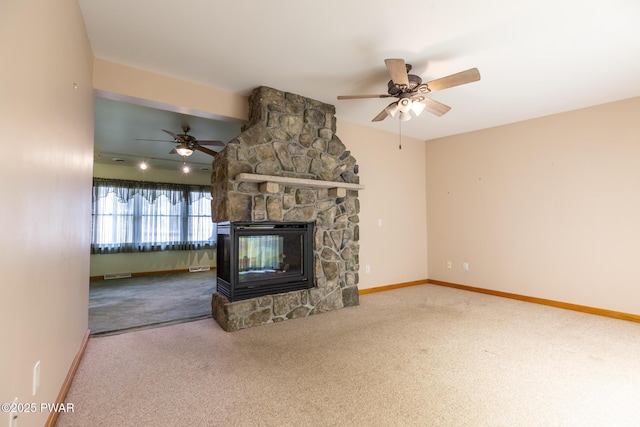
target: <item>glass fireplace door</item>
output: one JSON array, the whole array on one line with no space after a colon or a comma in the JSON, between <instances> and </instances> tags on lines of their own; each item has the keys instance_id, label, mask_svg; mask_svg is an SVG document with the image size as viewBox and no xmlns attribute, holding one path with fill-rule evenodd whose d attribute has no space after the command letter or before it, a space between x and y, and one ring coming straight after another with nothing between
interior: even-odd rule
<instances>
[{"instance_id":1,"label":"glass fireplace door","mask_svg":"<svg viewBox=\"0 0 640 427\"><path fill-rule=\"evenodd\" d=\"M313 262L313 223L232 223L218 224L218 291L227 297L231 301L301 289L307 289L313 286L312 266Z\"/></svg>"}]
</instances>

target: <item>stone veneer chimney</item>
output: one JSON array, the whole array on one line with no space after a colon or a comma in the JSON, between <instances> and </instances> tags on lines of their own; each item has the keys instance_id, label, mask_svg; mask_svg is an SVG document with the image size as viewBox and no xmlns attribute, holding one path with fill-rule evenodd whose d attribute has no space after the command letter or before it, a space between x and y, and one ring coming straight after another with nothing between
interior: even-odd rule
<instances>
[{"instance_id":1,"label":"stone veneer chimney","mask_svg":"<svg viewBox=\"0 0 640 427\"><path fill-rule=\"evenodd\" d=\"M212 178L212 216L214 222L233 221L314 222L314 288L234 302L230 302L219 293L214 293L212 301L212 315L227 332L269 323L301 317L358 304L359 234L359 211L358 190L363 188L359 183L356 160L336 135L335 107L315 100L265 87L258 87L249 96L249 119L240 135L214 158Z\"/></svg>"}]
</instances>

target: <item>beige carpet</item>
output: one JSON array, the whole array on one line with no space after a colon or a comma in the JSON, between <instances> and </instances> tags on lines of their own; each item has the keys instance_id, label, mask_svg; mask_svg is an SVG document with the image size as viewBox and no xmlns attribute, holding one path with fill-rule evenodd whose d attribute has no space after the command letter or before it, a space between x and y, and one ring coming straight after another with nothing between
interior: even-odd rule
<instances>
[{"instance_id":1,"label":"beige carpet","mask_svg":"<svg viewBox=\"0 0 640 427\"><path fill-rule=\"evenodd\" d=\"M61 414L57 426L556 426L640 426L640 324L431 285L422 285L361 296L360 306L227 334L211 319L112 336L92 338L66 400L75 406L75 413Z\"/></svg>"}]
</instances>

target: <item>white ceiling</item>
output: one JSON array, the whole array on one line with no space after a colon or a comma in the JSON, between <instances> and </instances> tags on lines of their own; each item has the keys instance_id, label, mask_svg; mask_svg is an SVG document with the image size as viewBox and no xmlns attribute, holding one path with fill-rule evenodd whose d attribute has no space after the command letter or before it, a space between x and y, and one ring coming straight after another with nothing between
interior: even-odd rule
<instances>
[{"instance_id":1,"label":"white ceiling","mask_svg":"<svg viewBox=\"0 0 640 427\"><path fill-rule=\"evenodd\" d=\"M335 105L337 118L396 133L400 130L397 117L374 123L370 120L389 103L389 99L337 100L338 95L386 93L387 74L384 58L402 58L414 66L411 73L422 77L425 82L477 66L481 74L481 81L430 94L432 98L453 108L441 118L427 113L402 124L402 134L424 140L510 123L640 95L640 1L634 0L394 0L326 0L314 2L299 0L79 0L94 55L106 60L246 95L256 86L269 86ZM147 131L141 123L120 123L107 126L137 126L139 138L163 138L162 127L177 132L181 118L160 117ZM218 139L212 129L200 134L192 123L193 134L200 139ZM103 117L96 116L96 133L100 130Z\"/></svg>"}]
</instances>

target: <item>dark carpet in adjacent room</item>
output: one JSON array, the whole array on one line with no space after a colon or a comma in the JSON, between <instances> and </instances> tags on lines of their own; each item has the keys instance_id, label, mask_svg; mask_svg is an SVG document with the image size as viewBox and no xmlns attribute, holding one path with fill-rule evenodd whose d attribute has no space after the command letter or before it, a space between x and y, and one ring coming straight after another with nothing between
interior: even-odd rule
<instances>
[{"instance_id":1,"label":"dark carpet in adjacent room","mask_svg":"<svg viewBox=\"0 0 640 427\"><path fill-rule=\"evenodd\" d=\"M211 271L149 275L128 278L92 281L90 285L89 308L89 327L92 336L112 335L130 331L200 319L211 316L211 296L215 291L216 271Z\"/></svg>"}]
</instances>

